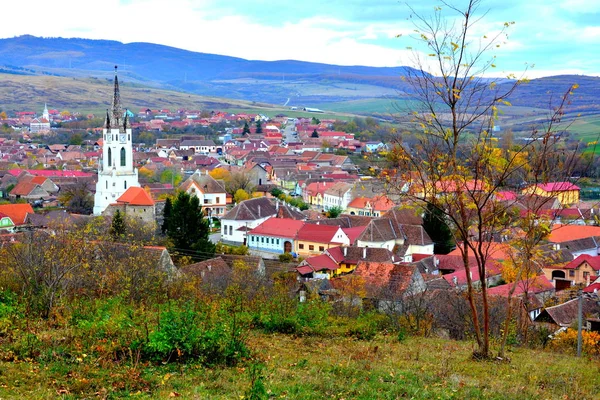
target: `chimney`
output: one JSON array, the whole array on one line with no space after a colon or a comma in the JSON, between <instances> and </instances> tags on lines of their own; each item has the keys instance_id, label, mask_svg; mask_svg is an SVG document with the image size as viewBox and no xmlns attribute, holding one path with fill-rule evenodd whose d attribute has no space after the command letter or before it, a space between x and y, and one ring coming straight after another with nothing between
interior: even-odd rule
<instances>
[{"instance_id":1,"label":"chimney","mask_svg":"<svg viewBox=\"0 0 600 400\"><path fill-rule=\"evenodd\" d=\"M275 204L276 208L276 212L280 211L279 210L279 201L280 200L276 199L276 206Z\"/></svg>"},{"instance_id":2,"label":"chimney","mask_svg":"<svg viewBox=\"0 0 600 400\"><path fill-rule=\"evenodd\" d=\"M457 286L458 282L458 280L456 276L455 275L452 279L454 286Z\"/></svg>"},{"instance_id":3,"label":"chimney","mask_svg":"<svg viewBox=\"0 0 600 400\"><path fill-rule=\"evenodd\" d=\"M345 258L347 255L347 247L343 247L343 254Z\"/></svg>"},{"instance_id":4,"label":"chimney","mask_svg":"<svg viewBox=\"0 0 600 400\"><path fill-rule=\"evenodd\" d=\"M364 247L363 250L363 259L366 259L367 253L367 247Z\"/></svg>"}]
</instances>

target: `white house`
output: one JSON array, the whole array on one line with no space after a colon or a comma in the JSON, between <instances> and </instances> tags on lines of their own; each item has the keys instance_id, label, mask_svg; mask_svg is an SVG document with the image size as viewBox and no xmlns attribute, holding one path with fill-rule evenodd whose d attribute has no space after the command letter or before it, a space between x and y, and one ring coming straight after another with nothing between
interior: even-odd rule
<instances>
[{"instance_id":1,"label":"white house","mask_svg":"<svg viewBox=\"0 0 600 400\"><path fill-rule=\"evenodd\" d=\"M352 200L352 193L353 185L349 183L343 182L338 182L329 188L324 192L323 203L323 209L328 210L334 207L338 207L344 210L348 207L348 205Z\"/></svg>"},{"instance_id":2,"label":"white house","mask_svg":"<svg viewBox=\"0 0 600 400\"><path fill-rule=\"evenodd\" d=\"M307 217L298 210L276 199L271 199L264 197L242 201L238 204L224 216L221 219L221 240L226 243L237 245L247 245L247 232L255 228L268 219L273 217L288 218L296 220L303 220Z\"/></svg>"},{"instance_id":3,"label":"white house","mask_svg":"<svg viewBox=\"0 0 600 400\"><path fill-rule=\"evenodd\" d=\"M197 169L196 172L180 185L180 189L191 195L198 197L201 205L206 215L212 217L220 218L225 214L226 208L227 194L223 185L209 175L207 170L204 174Z\"/></svg>"}]
</instances>

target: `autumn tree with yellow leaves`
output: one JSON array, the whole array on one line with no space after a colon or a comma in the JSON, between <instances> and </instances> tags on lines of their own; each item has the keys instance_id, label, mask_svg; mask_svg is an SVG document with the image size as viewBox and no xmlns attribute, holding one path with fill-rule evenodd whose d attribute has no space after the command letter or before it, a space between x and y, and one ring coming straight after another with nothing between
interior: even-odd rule
<instances>
[{"instance_id":1,"label":"autumn tree with yellow leaves","mask_svg":"<svg viewBox=\"0 0 600 400\"><path fill-rule=\"evenodd\" d=\"M570 152L563 145L563 129L558 129L570 96L576 85L565 89L565 93L549 116L545 125L531 132L531 140L505 148L500 147L492 133L501 108L510 106L509 97L526 81L513 77L489 78L496 65L496 59L492 52L506 41L506 30L514 23L508 22L492 36L476 37L476 27L483 15L478 12L483 0L470 0L463 9L446 2L429 17L413 12L411 16L420 48L414 51L414 69L408 69L403 78L410 88L410 110L398 109L398 117L409 117L418 130L416 144L411 149L398 140L388 157L397 173L384 176L388 189L425 208L436 209L450 228L467 273L467 293L477 347L474 357L490 358L490 309L487 290L487 272L494 242L512 239L515 259L512 265L515 279L530 275L534 269L532 256L549 231L549 226L536 220L540 210L550 198L528 204L525 210L515 208L515 203L501 198L498 193L505 190L518 191L523 180L533 184L564 180L570 176L578 156L576 151ZM470 257L475 258L478 275L471 275ZM456 18L453 22L447 18L447 12ZM475 283L470 276L480 276ZM427 48L425 55L417 50ZM405 191L407 182L411 189Z\"/></svg>"}]
</instances>

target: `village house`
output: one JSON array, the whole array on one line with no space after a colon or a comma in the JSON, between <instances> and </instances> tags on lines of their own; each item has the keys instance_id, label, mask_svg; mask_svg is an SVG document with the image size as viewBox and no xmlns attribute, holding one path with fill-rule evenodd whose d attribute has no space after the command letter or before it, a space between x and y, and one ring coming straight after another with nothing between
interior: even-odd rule
<instances>
[{"instance_id":1,"label":"village house","mask_svg":"<svg viewBox=\"0 0 600 400\"><path fill-rule=\"evenodd\" d=\"M352 194L353 184L348 183L344 182L337 182L333 185L325 190L323 200L323 209L326 211L332 208L337 207L344 211L347 208L352 199Z\"/></svg>"},{"instance_id":2,"label":"village house","mask_svg":"<svg viewBox=\"0 0 600 400\"><path fill-rule=\"evenodd\" d=\"M345 212L351 215L361 215L375 217L380 217L396 205L385 195L381 195L370 198L366 197L358 197L351 201L348 205Z\"/></svg>"},{"instance_id":3,"label":"village house","mask_svg":"<svg viewBox=\"0 0 600 400\"><path fill-rule=\"evenodd\" d=\"M550 183L532 185L522 190L522 194L533 194L544 197L553 197L557 198L561 205L566 206L579 202L580 194L580 188L577 186L569 182L548 182Z\"/></svg>"},{"instance_id":4,"label":"village house","mask_svg":"<svg viewBox=\"0 0 600 400\"><path fill-rule=\"evenodd\" d=\"M305 216L298 210L276 199L271 199L264 197L245 200L239 203L221 218L221 239L224 243L236 245L247 245L247 232L255 228L271 217L287 218L297 220L304 220Z\"/></svg>"},{"instance_id":5,"label":"village house","mask_svg":"<svg viewBox=\"0 0 600 400\"><path fill-rule=\"evenodd\" d=\"M557 290L561 290L566 289L574 285L582 285L589 286L591 281L600 275L600 256L591 256L584 253L565 265L560 265L544 266L543 271L547 279L552 280Z\"/></svg>"},{"instance_id":6,"label":"village house","mask_svg":"<svg viewBox=\"0 0 600 400\"><path fill-rule=\"evenodd\" d=\"M216 154L217 150L217 146L213 140L182 140L179 146L179 150L192 150L196 153L207 155L210 153Z\"/></svg>"},{"instance_id":7,"label":"village house","mask_svg":"<svg viewBox=\"0 0 600 400\"><path fill-rule=\"evenodd\" d=\"M247 245L251 251L256 254L275 255L286 253L293 253L296 246L296 241L297 233L304 224L304 222L287 218L269 218L255 228L249 231L248 236Z\"/></svg>"},{"instance_id":8,"label":"village house","mask_svg":"<svg viewBox=\"0 0 600 400\"><path fill-rule=\"evenodd\" d=\"M200 170L196 170L196 172L180 185L179 189L184 191L189 194L198 197L203 210L207 216L212 217L221 218L226 213L227 195L226 190L222 184L210 176L207 171L203 174Z\"/></svg>"},{"instance_id":9,"label":"village house","mask_svg":"<svg viewBox=\"0 0 600 400\"><path fill-rule=\"evenodd\" d=\"M302 261L296 269L299 275L303 279L328 279L353 272L360 261L383 262L395 262L395 258L392 252L387 249L349 246L337 246L326 249L322 255L307 258Z\"/></svg>"},{"instance_id":10,"label":"village house","mask_svg":"<svg viewBox=\"0 0 600 400\"><path fill-rule=\"evenodd\" d=\"M125 217L137 219L145 223L153 223L155 220L155 203L150 194L140 187L135 187L131 186L116 200L116 203L111 204L106 208L102 214L108 216L114 216L117 210Z\"/></svg>"},{"instance_id":11,"label":"village house","mask_svg":"<svg viewBox=\"0 0 600 400\"><path fill-rule=\"evenodd\" d=\"M426 290L426 283L422 275L414 265L400 264L395 264L388 262L376 262L362 261L358 263L353 275L362 278L365 284L366 296L363 300L363 305L366 300L378 311L386 313L403 311L407 298L421 294ZM341 281L347 277L340 277ZM337 286L334 281L334 287Z\"/></svg>"},{"instance_id":12,"label":"village house","mask_svg":"<svg viewBox=\"0 0 600 400\"><path fill-rule=\"evenodd\" d=\"M350 245L350 240L347 234L339 226L335 226L314 224L304 224L297 233L296 238L296 252L298 256L305 257L322 253L330 247L333 247L341 245Z\"/></svg>"}]
</instances>

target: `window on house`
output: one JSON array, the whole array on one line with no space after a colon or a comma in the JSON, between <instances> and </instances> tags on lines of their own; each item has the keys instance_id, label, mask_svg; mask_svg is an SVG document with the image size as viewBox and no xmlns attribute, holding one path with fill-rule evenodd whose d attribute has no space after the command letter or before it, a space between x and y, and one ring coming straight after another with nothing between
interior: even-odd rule
<instances>
[{"instance_id":1,"label":"window on house","mask_svg":"<svg viewBox=\"0 0 600 400\"><path fill-rule=\"evenodd\" d=\"M319 251L323 252L325 250L324 246L319 246Z\"/></svg>"},{"instance_id":2,"label":"window on house","mask_svg":"<svg viewBox=\"0 0 600 400\"><path fill-rule=\"evenodd\" d=\"M261 243L264 243L264 237L261 237Z\"/></svg>"},{"instance_id":3,"label":"window on house","mask_svg":"<svg viewBox=\"0 0 600 400\"><path fill-rule=\"evenodd\" d=\"M590 272L585 271L584 273L583 271L583 277L584 279L589 277L590 276Z\"/></svg>"},{"instance_id":4,"label":"window on house","mask_svg":"<svg viewBox=\"0 0 600 400\"><path fill-rule=\"evenodd\" d=\"M112 152L110 146L108 149L108 165L109 167L112 166Z\"/></svg>"},{"instance_id":5,"label":"window on house","mask_svg":"<svg viewBox=\"0 0 600 400\"><path fill-rule=\"evenodd\" d=\"M569 272L569 276L572 277L576 276L575 275L575 271L574 270L570 270Z\"/></svg>"},{"instance_id":6,"label":"window on house","mask_svg":"<svg viewBox=\"0 0 600 400\"><path fill-rule=\"evenodd\" d=\"M227 233L227 225L223 225L223 234L226 235Z\"/></svg>"},{"instance_id":7,"label":"window on house","mask_svg":"<svg viewBox=\"0 0 600 400\"><path fill-rule=\"evenodd\" d=\"M271 244L275 244L275 239L273 238L271 238Z\"/></svg>"},{"instance_id":8,"label":"window on house","mask_svg":"<svg viewBox=\"0 0 600 400\"><path fill-rule=\"evenodd\" d=\"M251 242L254 242L254 236L251 236Z\"/></svg>"},{"instance_id":9,"label":"window on house","mask_svg":"<svg viewBox=\"0 0 600 400\"><path fill-rule=\"evenodd\" d=\"M206 199L204 199L204 204L209 204L209 199L204 198Z\"/></svg>"},{"instance_id":10,"label":"window on house","mask_svg":"<svg viewBox=\"0 0 600 400\"><path fill-rule=\"evenodd\" d=\"M120 166L125 166L126 164L126 152L124 147L122 147L120 151Z\"/></svg>"},{"instance_id":11,"label":"window on house","mask_svg":"<svg viewBox=\"0 0 600 400\"><path fill-rule=\"evenodd\" d=\"M215 203L220 203L220 198L218 197L215 198Z\"/></svg>"},{"instance_id":12,"label":"window on house","mask_svg":"<svg viewBox=\"0 0 600 400\"><path fill-rule=\"evenodd\" d=\"M277 246L278 245L280 244L280 240L278 238L276 241Z\"/></svg>"},{"instance_id":13,"label":"window on house","mask_svg":"<svg viewBox=\"0 0 600 400\"><path fill-rule=\"evenodd\" d=\"M309 250L312 251L314 250L314 245L309 245Z\"/></svg>"},{"instance_id":14,"label":"window on house","mask_svg":"<svg viewBox=\"0 0 600 400\"><path fill-rule=\"evenodd\" d=\"M299 244L299 249L304 249L304 244Z\"/></svg>"},{"instance_id":15,"label":"window on house","mask_svg":"<svg viewBox=\"0 0 600 400\"><path fill-rule=\"evenodd\" d=\"M125 180L124 183L124 189L127 189L127 184Z\"/></svg>"},{"instance_id":16,"label":"window on house","mask_svg":"<svg viewBox=\"0 0 600 400\"><path fill-rule=\"evenodd\" d=\"M232 230L233 226L229 226L229 235L232 235Z\"/></svg>"}]
</instances>

